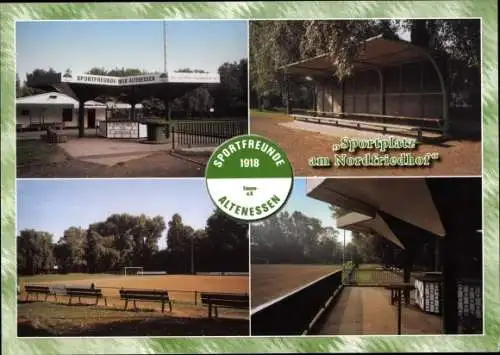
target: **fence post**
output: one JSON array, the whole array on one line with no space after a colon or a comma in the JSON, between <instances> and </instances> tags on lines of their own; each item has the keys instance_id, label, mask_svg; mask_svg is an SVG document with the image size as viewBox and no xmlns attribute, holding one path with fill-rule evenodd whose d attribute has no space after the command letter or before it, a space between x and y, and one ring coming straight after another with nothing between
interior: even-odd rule
<instances>
[{"instance_id":1,"label":"fence post","mask_svg":"<svg viewBox=\"0 0 500 355\"><path fill-rule=\"evenodd\" d=\"M175 126L173 125L172 124L170 130L171 128L172 142L172 151L176 150L175 149Z\"/></svg>"}]
</instances>

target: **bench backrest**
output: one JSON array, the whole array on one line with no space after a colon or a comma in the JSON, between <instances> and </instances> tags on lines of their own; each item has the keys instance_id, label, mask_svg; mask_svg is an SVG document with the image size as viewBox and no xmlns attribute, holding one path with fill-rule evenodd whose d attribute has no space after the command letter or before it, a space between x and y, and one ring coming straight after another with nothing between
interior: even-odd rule
<instances>
[{"instance_id":1,"label":"bench backrest","mask_svg":"<svg viewBox=\"0 0 500 355\"><path fill-rule=\"evenodd\" d=\"M168 291L158 290L142 290L126 289L122 289L119 291L121 299L138 300L163 300L168 301L169 299Z\"/></svg>"},{"instance_id":2,"label":"bench backrest","mask_svg":"<svg viewBox=\"0 0 500 355\"><path fill-rule=\"evenodd\" d=\"M102 291L103 290L94 288L95 289L89 288L78 288L73 287L69 288L66 288L66 291L67 295L74 296L100 296L102 295Z\"/></svg>"},{"instance_id":3,"label":"bench backrest","mask_svg":"<svg viewBox=\"0 0 500 355\"><path fill-rule=\"evenodd\" d=\"M28 293L45 293L49 294L50 292L50 288L47 286L25 285L25 291Z\"/></svg>"},{"instance_id":4,"label":"bench backrest","mask_svg":"<svg viewBox=\"0 0 500 355\"><path fill-rule=\"evenodd\" d=\"M216 293L201 293L201 298L202 304L206 305L210 304L214 305L230 307L239 308L249 308L249 296L246 294L238 294Z\"/></svg>"}]
</instances>

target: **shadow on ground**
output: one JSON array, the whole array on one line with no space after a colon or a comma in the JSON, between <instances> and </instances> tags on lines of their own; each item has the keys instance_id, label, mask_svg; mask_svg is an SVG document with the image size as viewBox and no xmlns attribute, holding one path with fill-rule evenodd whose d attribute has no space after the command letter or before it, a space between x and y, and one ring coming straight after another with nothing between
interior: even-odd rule
<instances>
[{"instance_id":1,"label":"shadow on ground","mask_svg":"<svg viewBox=\"0 0 500 355\"><path fill-rule=\"evenodd\" d=\"M38 326L29 321L18 322L18 337L43 337L66 336L173 336L205 336L249 335L248 320L240 319L215 319L211 320L196 318L184 318L167 316L162 318L116 321L104 324L98 324L90 325L85 328L77 327L68 327L64 329L49 329Z\"/></svg>"}]
</instances>

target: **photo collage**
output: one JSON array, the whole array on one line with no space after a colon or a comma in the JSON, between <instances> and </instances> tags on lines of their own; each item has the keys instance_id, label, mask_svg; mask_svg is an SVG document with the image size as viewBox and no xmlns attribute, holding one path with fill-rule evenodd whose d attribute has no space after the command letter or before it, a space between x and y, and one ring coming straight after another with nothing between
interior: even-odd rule
<instances>
[{"instance_id":1,"label":"photo collage","mask_svg":"<svg viewBox=\"0 0 500 355\"><path fill-rule=\"evenodd\" d=\"M132 337L413 335L482 334L484 325L483 276L483 160L481 19L401 19L351 20L153 20L17 21L15 27L16 94L15 111L17 337Z\"/></svg>"}]
</instances>

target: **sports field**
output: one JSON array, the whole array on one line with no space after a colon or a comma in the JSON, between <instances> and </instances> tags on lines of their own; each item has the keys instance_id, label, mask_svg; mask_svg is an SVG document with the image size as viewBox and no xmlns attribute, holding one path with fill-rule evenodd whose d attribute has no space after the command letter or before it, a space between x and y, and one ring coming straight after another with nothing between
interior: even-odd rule
<instances>
[{"instance_id":1,"label":"sports field","mask_svg":"<svg viewBox=\"0 0 500 355\"><path fill-rule=\"evenodd\" d=\"M281 264L255 264L251 266L251 304L252 308L263 304L286 294L319 278L333 272L341 269L341 265L303 265Z\"/></svg>"},{"instance_id":2,"label":"sports field","mask_svg":"<svg viewBox=\"0 0 500 355\"><path fill-rule=\"evenodd\" d=\"M248 276L192 275L135 275L131 276L113 275L67 274L69 275L44 275L20 278L21 293L18 306L18 328L19 336L90 335L146 335L221 335L248 334L248 311L220 308L219 319L208 321L208 309L200 304L200 292L243 293L249 293ZM90 305L94 300L83 298L79 301L74 299L75 305L68 305L68 297L57 296L57 301L50 295L45 303L42 296L39 302L25 302L24 285L61 285L79 287L90 287L92 282L96 288L100 288L107 299L108 305L104 307L104 301L100 300L98 306ZM172 301L173 311L169 312L167 307L165 313L161 313L161 303L137 302L137 311L129 304L129 311L124 311L124 301L119 299L119 288L167 290Z\"/></svg>"},{"instance_id":3,"label":"sports field","mask_svg":"<svg viewBox=\"0 0 500 355\"><path fill-rule=\"evenodd\" d=\"M249 293L248 276L217 276L195 275L146 275L142 276L136 275L129 276L119 275L96 275L74 274L73 278L71 274L58 277L40 277L40 282L35 278L21 279L21 285L27 283L40 285L51 284L63 284L67 287L71 286L88 287L94 282L95 288L101 288L105 297L109 297L115 304L114 298L118 298L116 302L123 304L119 299L119 288L167 290L174 303L183 303L194 304L194 300L195 294L198 298L200 292Z\"/></svg>"}]
</instances>

